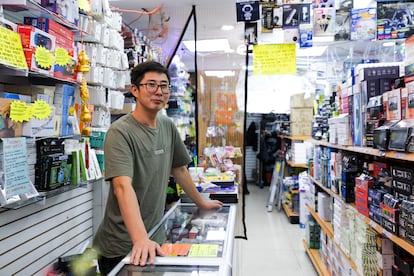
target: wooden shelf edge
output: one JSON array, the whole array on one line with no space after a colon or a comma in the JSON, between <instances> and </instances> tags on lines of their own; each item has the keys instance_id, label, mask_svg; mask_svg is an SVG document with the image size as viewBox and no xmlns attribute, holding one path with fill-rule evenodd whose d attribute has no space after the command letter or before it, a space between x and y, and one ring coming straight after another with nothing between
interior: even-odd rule
<instances>
[{"instance_id":1,"label":"wooden shelf edge","mask_svg":"<svg viewBox=\"0 0 414 276\"><path fill-rule=\"evenodd\" d=\"M313 137L309 136L295 136L283 135L279 135L280 138L292 140L296 140L301 141L309 140Z\"/></svg>"},{"instance_id":2,"label":"wooden shelf edge","mask_svg":"<svg viewBox=\"0 0 414 276\"><path fill-rule=\"evenodd\" d=\"M330 274L325 266L322 262L319 256L318 251L317 249L312 249L308 247L307 243L303 238L303 244L307 254L309 257L318 274L319 275L326 276L324 275L329 276Z\"/></svg>"},{"instance_id":3,"label":"wooden shelf edge","mask_svg":"<svg viewBox=\"0 0 414 276\"><path fill-rule=\"evenodd\" d=\"M329 142L312 139L309 140L314 144L341 150L349 151L378 157L396 159L400 160L413 162L414 160L414 153L407 152L391 151L384 151L374 148L369 147L353 146L346 146L334 144L329 143Z\"/></svg>"},{"instance_id":4,"label":"wooden shelf edge","mask_svg":"<svg viewBox=\"0 0 414 276\"><path fill-rule=\"evenodd\" d=\"M285 212L288 217L298 217L299 215L291 210L287 205L288 204L283 203L282 205Z\"/></svg>"},{"instance_id":5,"label":"wooden shelf edge","mask_svg":"<svg viewBox=\"0 0 414 276\"><path fill-rule=\"evenodd\" d=\"M324 232L328 235L330 239L333 239L334 234L332 226L330 223L323 220L322 220L312 207L308 205L306 205L306 206L308 210L311 214L312 216L318 223L321 227L323 232Z\"/></svg>"},{"instance_id":6,"label":"wooden shelf edge","mask_svg":"<svg viewBox=\"0 0 414 276\"><path fill-rule=\"evenodd\" d=\"M292 167L304 168L307 169L308 167L308 165L307 164L295 163L290 160L286 160L287 164Z\"/></svg>"}]
</instances>

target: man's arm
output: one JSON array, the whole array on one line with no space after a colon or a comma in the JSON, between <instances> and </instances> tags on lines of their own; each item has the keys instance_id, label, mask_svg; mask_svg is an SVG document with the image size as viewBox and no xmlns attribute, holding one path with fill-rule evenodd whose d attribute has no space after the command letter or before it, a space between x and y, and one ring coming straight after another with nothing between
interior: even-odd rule
<instances>
[{"instance_id":1,"label":"man's arm","mask_svg":"<svg viewBox=\"0 0 414 276\"><path fill-rule=\"evenodd\" d=\"M114 189L114 193L117 198L122 217L131 238L133 245L130 262L135 265L145 266L149 256L149 263L154 264L156 254L160 255L164 255L158 243L150 240L144 225L141 215L138 201L134 190L132 187L132 179L127 176L120 176L112 179L112 184Z\"/></svg>"},{"instance_id":2,"label":"man's arm","mask_svg":"<svg viewBox=\"0 0 414 276\"><path fill-rule=\"evenodd\" d=\"M212 209L218 209L222 207L222 202L215 200L209 200L207 201L203 199L198 191L195 186L193 182L186 166L180 166L182 167L172 168L171 173L176 181L186 193L199 208L207 210Z\"/></svg>"}]
</instances>

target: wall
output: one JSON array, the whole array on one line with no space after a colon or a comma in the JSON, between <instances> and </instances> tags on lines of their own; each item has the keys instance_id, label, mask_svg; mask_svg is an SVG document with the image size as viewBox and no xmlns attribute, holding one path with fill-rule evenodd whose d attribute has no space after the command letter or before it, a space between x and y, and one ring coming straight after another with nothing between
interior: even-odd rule
<instances>
[{"instance_id":1,"label":"wall","mask_svg":"<svg viewBox=\"0 0 414 276\"><path fill-rule=\"evenodd\" d=\"M105 203L105 191L101 193L103 180L98 180L91 183L86 188L78 188L53 196L47 197L44 201L28 205L14 210L0 209L0 275L45 275L48 268L55 262L59 256L78 254L91 244L96 225L100 222L103 207Z\"/></svg>"}]
</instances>

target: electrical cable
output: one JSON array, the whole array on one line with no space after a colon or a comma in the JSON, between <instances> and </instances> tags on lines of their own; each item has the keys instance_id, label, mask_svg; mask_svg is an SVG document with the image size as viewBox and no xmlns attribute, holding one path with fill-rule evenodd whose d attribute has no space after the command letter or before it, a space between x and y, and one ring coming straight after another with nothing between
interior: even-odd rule
<instances>
[{"instance_id":1,"label":"electrical cable","mask_svg":"<svg viewBox=\"0 0 414 276\"><path fill-rule=\"evenodd\" d=\"M246 130L247 118L247 104L248 76L249 54L249 45L247 42L246 47L245 72L245 81L244 86L245 94L244 92L245 97L244 102L244 132L242 133L246 133L247 129ZM248 194L247 187L247 181L246 177L245 170L243 170L243 183L242 204L242 220L244 232L244 236L235 236L235 238L248 240L247 235L247 231L245 219L245 196L247 192ZM246 161L245 146L245 142L243 138L243 153L244 151L243 158L243 163L245 167Z\"/></svg>"}]
</instances>

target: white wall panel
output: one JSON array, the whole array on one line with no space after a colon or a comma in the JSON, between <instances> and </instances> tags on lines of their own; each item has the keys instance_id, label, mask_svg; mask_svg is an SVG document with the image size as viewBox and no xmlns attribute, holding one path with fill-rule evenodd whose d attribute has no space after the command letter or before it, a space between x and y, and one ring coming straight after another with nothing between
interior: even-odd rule
<instances>
[{"instance_id":1,"label":"white wall panel","mask_svg":"<svg viewBox=\"0 0 414 276\"><path fill-rule=\"evenodd\" d=\"M78 188L53 196L45 198L45 205L35 204L31 204L15 210L0 209L0 275L44 275L48 269L61 256L83 253L80 250L84 249L86 245L90 245L93 237L93 193L92 189L94 185L101 185L103 181L99 181L85 188Z\"/></svg>"}]
</instances>

